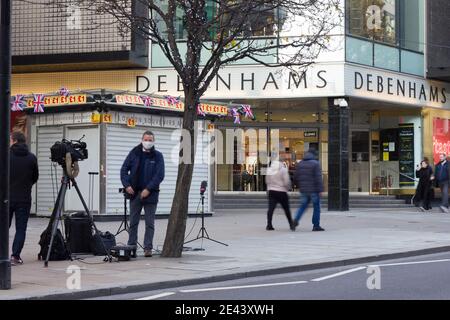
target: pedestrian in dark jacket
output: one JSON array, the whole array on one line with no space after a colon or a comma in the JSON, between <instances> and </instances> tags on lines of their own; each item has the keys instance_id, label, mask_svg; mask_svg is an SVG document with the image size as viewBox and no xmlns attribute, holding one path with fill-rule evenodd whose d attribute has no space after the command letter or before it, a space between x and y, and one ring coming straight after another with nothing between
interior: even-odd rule
<instances>
[{"instance_id":1,"label":"pedestrian in dark jacket","mask_svg":"<svg viewBox=\"0 0 450 320\"><path fill-rule=\"evenodd\" d=\"M305 154L304 159L297 164L294 178L295 182L299 189L301 203L294 221L294 225L297 226L306 209L312 200L314 210L312 219L313 227L313 231L325 231L320 225L320 198L323 191L322 173L320 165L315 156L315 150L310 150Z\"/></svg>"},{"instance_id":2,"label":"pedestrian in dark jacket","mask_svg":"<svg viewBox=\"0 0 450 320\"><path fill-rule=\"evenodd\" d=\"M448 160L447 162L446 154L440 154L440 162L436 166L435 174L435 178L441 190L441 194L442 200L440 208L442 212L449 213L448 191L449 187L450 173L450 168Z\"/></svg>"},{"instance_id":3,"label":"pedestrian in dark jacket","mask_svg":"<svg viewBox=\"0 0 450 320\"><path fill-rule=\"evenodd\" d=\"M434 177L432 168L430 167L427 159L423 159L421 164L417 166L416 173L416 177L419 178L419 182L416 191L414 199L416 203L420 204L420 210L424 211L432 209L431 204L431 200L433 184Z\"/></svg>"},{"instance_id":4,"label":"pedestrian in dark jacket","mask_svg":"<svg viewBox=\"0 0 450 320\"><path fill-rule=\"evenodd\" d=\"M130 151L121 168L121 180L126 192L130 197L130 229L128 245L136 245L138 236L138 227L142 208L144 208L145 214L145 220L144 253L145 257L152 257L154 230L154 223L160 189L160 185L164 178L165 174L164 158L161 152L157 151L154 146L155 136L151 131L147 131L143 134L141 143Z\"/></svg>"},{"instance_id":5,"label":"pedestrian in dark jacket","mask_svg":"<svg viewBox=\"0 0 450 320\"><path fill-rule=\"evenodd\" d=\"M9 185L10 189L9 206L9 226L11 226L14 215L16 231L12 248L11 264L16 265L23 264L21 253L25 243L27 226L30 214L32 197L31 199L32 186L37 182L39 175L37 160L35 155L29 152L24 134L20 132L12 132L10 139L10 181Z\"/></svg>"}]
</instances>

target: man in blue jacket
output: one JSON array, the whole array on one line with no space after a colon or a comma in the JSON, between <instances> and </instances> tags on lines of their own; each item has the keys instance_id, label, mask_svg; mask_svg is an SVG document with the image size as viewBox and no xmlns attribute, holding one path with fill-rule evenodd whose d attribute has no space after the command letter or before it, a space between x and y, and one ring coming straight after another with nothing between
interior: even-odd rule
<instances>
[{"instance_id":1,"label":"man in blue jacket","mask_svg":"<svg viewBox=\"0 0 450 320\"><path fill-rule=\"evenodd\" d=\"M325 231L320 225L320 197L323 190L322 173L320 165L315 156L316 150L309 150L305 155L303 160L298 163L296 167L296 171L294 176L294 180L300 191L301 204L294 221L294 226L298 226L298 223L305 211L311 201L313 202L313 208L314 208L312 221L313 225L312 231Z\"/></svg>"},{"instance_id":2,"label":"man in blue jacket","mask_svg":"<svg viewBox=\"0 0 450 320\"><path fill-rule=\"evenodd\" d=\"M435 174L435 178L441 190L442 200L440 208L442 212L448 213L449 211L448 209L449 205L448 198L448 194L450 175L450 168L445 154L440 154L440 162L436 166Z\"/></svg>"},{"instance_id":3,"label":"man in blue jacket","mask_svg":"<svg viewBox=\"0 0 450 320\"><path fill-rule=\"evenodd\" d=\"M154 146L155 136L151 131L147 131L143 134L141 143L130 151L121 168L121 180L126 192L130 197L130 229L128 245L136 245L138 236L138 227L142 208L144 208L145 215L144 257L152 257L154 230L154 223L159 195L159 187L164 178L165 174L164 158L161 152L157 151Z\"/></svg>"}]
</instances>

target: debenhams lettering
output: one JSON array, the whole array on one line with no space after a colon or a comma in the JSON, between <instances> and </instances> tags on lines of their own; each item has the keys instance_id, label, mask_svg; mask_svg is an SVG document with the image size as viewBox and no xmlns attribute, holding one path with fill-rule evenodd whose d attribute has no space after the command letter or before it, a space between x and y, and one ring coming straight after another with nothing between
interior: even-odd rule
<instances>
[{"instance_id":1,"label":"debenhams lettering","mask_svg":"<svg viewBox=\"0 0 450 320\"><path fill-rule=\"evenodd\" d=\"M234 74L230 73L220 74L215 77L210 86L210 90L220 91L233 90L251 91L280 90L284 89L291 90L299 90L312 88L319 89L325 89L328 85L327 74L327 70L316 70L312 72L307 71L299 73L291 72L281 75L277 72L269 72L259 73L251 72ZM156 74L151 76L146 76L140 75L136 77L136 92L155 92L162 93L171 91L175 83L177 92L183 92L182 82L179 76L170 75L166 74Z\"/></svg>"},{"instance_id":2,"label":"debenhams lettering","mask_svg":"<svg viewBox=\"0 0 450 320\"><path fill-rule=\"evenodd\" d=\"M354 72L354 88L357 90L365 90L368 92L372 92L380 94L386 94L401 97L416 99L426 102L433 102L445 104L448 101L446 88L442 88L429 84L417 83L413 81L409 81L391 77L386 77L378 75L376 76L368 73L364 75L359 72Z\"/></svg>"}]
</instances>

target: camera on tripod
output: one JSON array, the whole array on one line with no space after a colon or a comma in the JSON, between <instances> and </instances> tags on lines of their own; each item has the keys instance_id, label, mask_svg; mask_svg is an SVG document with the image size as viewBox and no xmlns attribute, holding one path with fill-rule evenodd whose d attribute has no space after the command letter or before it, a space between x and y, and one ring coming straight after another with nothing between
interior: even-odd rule
<instances>
[{"instance_id":1,"label":"camera on tripod","mask_svg":"<svg viewBox=\"0 0 450 320\"><path fill-rule=\"evenodd\" d=\"M54 145L50 148L51 154L51 161L59 164L63 166L66 164L66 160L67 154L70 154L71 160L72 162L76 162L84 160L88 158L88 152L86 143L81 141L85 136L78 140L69 140L63 139L54 143Z\"/></svg>"}]
</instances>

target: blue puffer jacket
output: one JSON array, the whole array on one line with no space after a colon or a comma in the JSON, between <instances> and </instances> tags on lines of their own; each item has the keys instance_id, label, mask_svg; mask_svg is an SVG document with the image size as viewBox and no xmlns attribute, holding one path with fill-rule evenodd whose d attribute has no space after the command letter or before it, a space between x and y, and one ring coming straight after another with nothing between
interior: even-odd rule
<instances>
[{"instance_id":1,"label":"blue puffer jacket","mask_svg":"<svg viewBox=\"0 0 450 320\"><path fill-rule=\"evenodd\" d=\"M153 204L158 202L160 185L164 178L165 172L164 159L162 153L158 151L153 147L150 152L150 156L148 161L145 161L145 167L143 170L145 174L144 181L146 181L146 187L150 192L150 196L146 198L143 202ZM139 183L140 161L143 150L142 144L140 144L132 149L123 163L121 170L121 181L124 187L126 188L130 186L136 191L138 188Z\"/></svg>"},{"instance_id":2,"label":"blue puffer jacket","mask_svg":"<svg viewBox=\"0 0 450 320\"><path fill-rule=\"evenodd\" d=\"M304 159L297 164L295 173L294 178L295 183L299 188L301 193L319 193L323 192L322 174L319 162L315 158L311 152L306 152Z\"/></svg>"}]
</instances>

